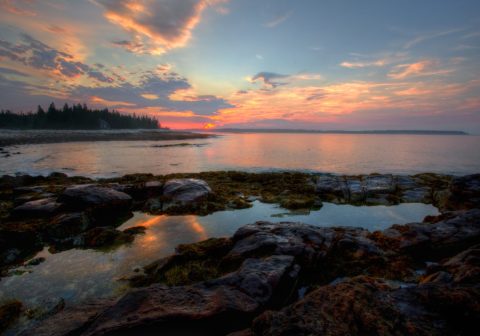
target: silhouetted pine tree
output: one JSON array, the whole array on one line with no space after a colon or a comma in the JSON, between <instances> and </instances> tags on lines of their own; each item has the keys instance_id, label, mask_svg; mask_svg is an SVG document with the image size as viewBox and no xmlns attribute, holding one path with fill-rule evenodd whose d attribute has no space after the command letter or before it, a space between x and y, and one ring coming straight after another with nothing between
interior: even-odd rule
<instances>
[{"instance_id":1,"label":"silhouetted pine tree","mask_svg":"<svg viewBox=\"0 0 480 336\"><path fill-rule=\"evenodd\" d=\"M145 115L139 116L135 114L130 115L122 114L115 110L111 111L107 109L89 109L86 104L82 105L78 104L70 106L66 103L62 109L57 109L53 101L48 107L47 112L39 105L36 113L13 113L8 110L0 110L0 128L25 129L103 129L107 128L116 129L153 129L162 128L156 119Z\"/></svg>"}]
</instances>

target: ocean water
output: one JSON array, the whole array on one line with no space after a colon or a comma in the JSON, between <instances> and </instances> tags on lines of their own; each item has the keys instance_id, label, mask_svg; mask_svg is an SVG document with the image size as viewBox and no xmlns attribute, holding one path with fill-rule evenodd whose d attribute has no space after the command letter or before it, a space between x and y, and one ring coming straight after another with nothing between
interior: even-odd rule
<instances>
[{"instance_id":1,"label":"ocean water","mask_svg":"<svg viewBox=\"0 0 480 336\"><path fill-rule=\"evenodd\" d=\"M408 174L431 172L460 175L480 172L480 136L430 135L308 134L272 134L252 133L250 134L225 134L216 138L197 140L163 141L156 142L152 141L83 142L71 143L28 145L9 147L10 152L19 154L0 158L0 174L14 174L20 172L38 175L45 175L53 171L65 172L70 175L81 175L93 177L108 177L134 173L165 174L179 172L196 172L218 170L241 170L248 171L293 170L348 174L385 173Z\"/></svg>"}]
</instances>

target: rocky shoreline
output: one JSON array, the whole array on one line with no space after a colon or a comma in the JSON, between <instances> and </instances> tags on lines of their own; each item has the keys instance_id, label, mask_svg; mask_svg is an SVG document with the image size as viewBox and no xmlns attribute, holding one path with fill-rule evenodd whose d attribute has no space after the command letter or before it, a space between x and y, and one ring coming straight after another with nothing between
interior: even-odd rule
<instances>
[{"instance_id":1,"label":"rocky shoreline","mask_svg":"<svg viewBox=\"0 0 480 336\"><path fill-rule=\"evenodd\" d=\"M287 209L319 209L325 201L343 204L366 205L389 205L414 202L431 203L441 210L441 215L427 218L421 223L394 225L389 229L373 232L358 228L327 228L288 222L278 223L258 222L242 227L231 238L214 238L198 243L178 246L176 254L145 266L142 271L129 278L131 289L121 298L100 300L72 307L57 307L54 312L35 317L36 321L22 335L151 335L161 332L167 335L346 335L399 335L408 334L431 335L470 335L480 314L480 174L461 177L433 174L398 176L387 174L348 176L325 174L280 173L207 172L195 174L178 174L165 176L131 175L113 179L94 180L55 173L47 177L7 176L0 177L0 263L3 276L11 268L22 264L47 245L52 252L75 248L111 248L131 241L146 229L141 227L120 231L116 229L134 210L158 214L208 214L219 210L249 208L253 200L276 203ZM0 326L3 330L18 316L25 313L20 302L6 302L0 308Z\"/></svg>"},{"instance_id":2,"label":"rocky shoreline","mask_svg":"<svg viewBox=\"0 0 480 336\"><path fill-rule=\"evenodd\" d=\"M20 131L14 130L2 130L0 133L0 147L4 147L16 145L35 144L61 143L72 142L112 141L150 141L173 140L183 140L204 139L217 136L213 134L206 134L181 131L151 130L118 130L96 131L62 130L24 130Z\"/></svg>"}]
</instances>

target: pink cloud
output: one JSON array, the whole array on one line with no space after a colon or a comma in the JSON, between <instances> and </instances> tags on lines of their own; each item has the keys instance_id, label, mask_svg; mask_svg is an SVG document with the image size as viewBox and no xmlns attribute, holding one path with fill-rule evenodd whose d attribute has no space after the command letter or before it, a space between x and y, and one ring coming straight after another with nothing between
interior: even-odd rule
<instances>
[{"instance_id":1,"label":"pink cloud","mask_svg":"<svg viewBox=\"0 0 480 336\"><path fill-rule=\"evenodd\" d=\"M15 0L17 1L9 0L0 0L0 8L12 14L23 16L35 16L38 14L34 11L29 9L24 8L24 7L28 7L32 5L33 1L34 0Z\"/></svg>"}]
</instances>

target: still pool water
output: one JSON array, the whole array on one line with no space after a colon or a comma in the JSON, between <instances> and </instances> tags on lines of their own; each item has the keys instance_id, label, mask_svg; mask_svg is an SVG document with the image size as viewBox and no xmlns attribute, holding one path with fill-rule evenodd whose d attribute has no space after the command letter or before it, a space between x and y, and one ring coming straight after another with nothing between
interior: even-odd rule
<instances>
[{"instance_id":1,"label":"still pool water","mask_svg":"<svg viewBox=\"0 0 480 336\"><path fill-rule=\"evenodd\" d=\"M53 171L58 171L73 175L97 177L108 177L136 173L170 174L180 172L187 173L224 170L258 171L271 170L294 170L324 172L343 174L369 174L375 172L382 173L411 174L429 172L462 175L480 172L480 136L424 135L318 134L226 134L217 138L182 141L150 141L84 142L17 146L11 149L12 153L20 152L21 154L0 158L0 175L21 172L37 175L46 175ZM177 145L188 142L193 146L158 147L160 145Z\"/></svg>"},{"instance_id":2,"label":"still pool water","mask_svg":"<svg viewBox=\"0 0 480 336\"><path fill-rule=\"evenodd\" d=\"M438 214L438 210L431 205L414 203L391 206L364 206L338 205L327 203L318 211L304 212L290 212L273 204L267 204L255 201L252 208L232 211L222 211L203 217L190 215L186 216L154 216L143 213L135 213L133 217L118 228L122 229L140 225L147 227L145 234L136 236L133 243L121 246L114 250L108 252L74 249L51 255L46 249L36 256L45 257L46 261L36 266L21 267L29 272L0 279L0 300L17 299L30 307L42 306L42 302L63 298L67 305L93 299L120 294L126 287L126 283L120 279L133 274L134 269L171 254L178 244L196 242L212 237L230 236L241 226L261 220L276 222L285 221L295 221L320 226L354 226L374 230L384 229L394 224L422 221L425 216Z\"/></svg>"}]
</instances>

